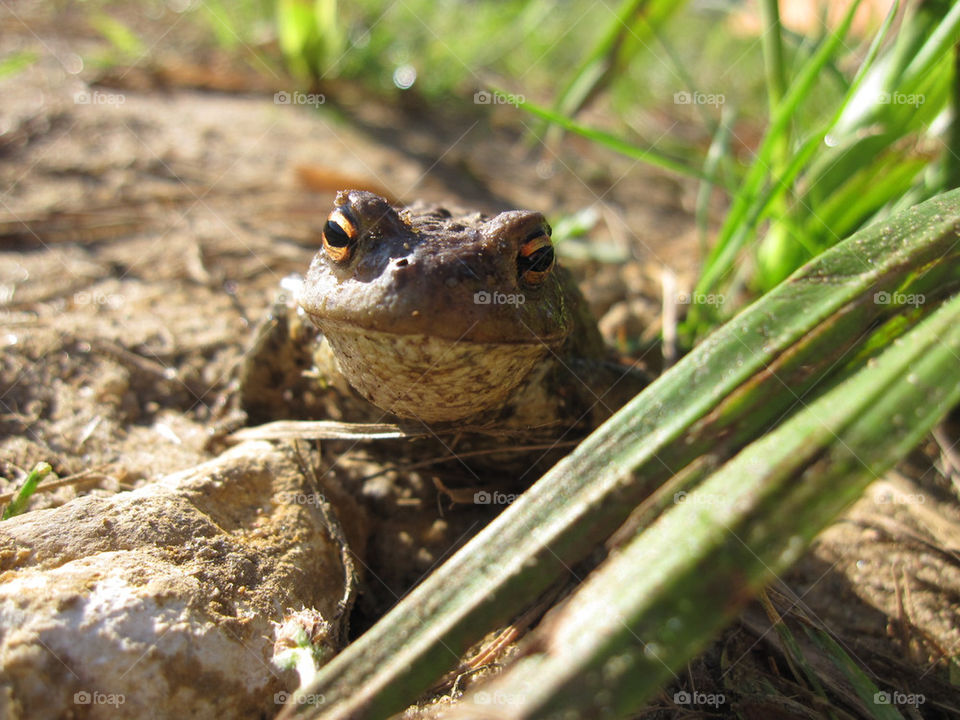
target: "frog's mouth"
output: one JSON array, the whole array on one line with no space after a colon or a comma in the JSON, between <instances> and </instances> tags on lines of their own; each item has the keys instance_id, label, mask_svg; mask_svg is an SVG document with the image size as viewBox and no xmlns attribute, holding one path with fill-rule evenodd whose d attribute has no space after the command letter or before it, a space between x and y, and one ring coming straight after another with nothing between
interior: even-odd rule
<instances>
[{"instance_id":1,"label":"frog's mouth","mask_svg":"<svg viewBox=\"0 0 960 720\"><path fill-rule=\"evenodd\" d=\"M360 328L346 323L323 321L320 325L335 354L341 370L352 386L373 404L400 417L416 418L426 422L442 422L462 420L504 406L514 390L549 349L544 343L498 343L450 340L421 334L397 334Z\"/></svg>"}]
</instances>

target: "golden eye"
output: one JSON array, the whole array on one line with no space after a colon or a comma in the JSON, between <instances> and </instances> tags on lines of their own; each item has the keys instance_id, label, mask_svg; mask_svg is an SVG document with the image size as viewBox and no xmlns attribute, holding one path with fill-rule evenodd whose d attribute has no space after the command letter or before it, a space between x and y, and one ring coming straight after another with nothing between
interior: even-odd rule
<instances>
[{"instance_id":1,"label":"golden eye","mask_svg":"<svg viewBox=\"0 0 960 720\"><path fill-rule=\"evenodd\" d=\"M352 258L356 245L359 233L355 222L347 209L338 207L332 211L323 228L322 235L323 246L331 260L337 263L347 263Z\"/></svg>"},{"instance_id":2,"label":"golden eye","mask_svg":"<svg viewBox=\"0 0 960 720\"><path fill-rule=\"evenodd\" d=\"M549 225L545 225L524 242L520 248L517 262L518 268L518 274L522 281L531 286L537 286L544 282L553 266L555 259L554 249L549 236L551 231Z\"/></svg>"}]
</instances>

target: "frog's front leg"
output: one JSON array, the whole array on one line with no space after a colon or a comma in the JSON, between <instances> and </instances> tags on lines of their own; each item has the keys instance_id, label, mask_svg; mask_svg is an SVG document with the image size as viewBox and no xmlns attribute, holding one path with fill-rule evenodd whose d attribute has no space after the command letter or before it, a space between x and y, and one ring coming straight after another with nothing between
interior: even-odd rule
<instances>
[{"instance_id":1,"label":"frog's front leg","mask_svg":"<svg viewBox=\"0 0 960 720\"><path fill-rule=\"evenodd\" d=\"M374 422L382 419L383 413L372 406L353 390L340 371L332 350L320 331L297 305L297 290L302 281L297 275L284 280L266 316L259 324L254 334L254 338L241 363L239 373L239 396L242 409L246 412L251 423L257 424L282 419L325 419L361 422Z\"/></svg>"}]
</instances>

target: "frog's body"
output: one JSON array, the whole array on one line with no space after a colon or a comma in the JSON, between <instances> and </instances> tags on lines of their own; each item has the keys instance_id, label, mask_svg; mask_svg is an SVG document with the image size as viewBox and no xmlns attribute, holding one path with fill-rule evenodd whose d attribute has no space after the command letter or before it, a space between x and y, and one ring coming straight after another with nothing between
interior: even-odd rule
<instances>
[{"instance_id":1,"label":"frog's body","mask_svg":"<svg viewBox=\"0 0 960 720\"><path fill-rule=\"evenodd\" d=\"M606 351L596 325L571 275L555 263L549 226L540 212L508 211L492 217L421 205L398 211L381 198L365 191L340 192L323 232L323 247L314 257L299 297L300 306L320 329L347 381L366 399L389 414L433 424L484 424L518 429L597 424L643 385L644 378L634 370L604 361Z\"/></svg>"},{"instance_id":2,"label":"frog's body","mask_svg":"<svg viewBox=\"0 0 960 720\"><path fill-rule=\"evenodd\" d=\"M463 542L504 506L494 499L519 493L569 449L556 441L580 438L640 390L647 380L642 373L607 360L607 352L587 305L569 274L554 262L549 227L539 213L514 211L487 218L417 205L400 212L372 193L342 192L323 230L324 240L299 291L284 290L261 329L241 371L241 401L253 422L285 418L325 418L354 422L413 421L413 430L431 429L430 437L337 445L323 473L324 483L340 487L358 500L371 517L364 564L376 569L377 582L366 585L360 600L368 617L376 617L457 544ZM440 519L437 512L438 486L475 501ZM530 452L529 444L543 441L545 450ZM444 462L421 468L424 459Z\"/></svg>"}]
</instances>

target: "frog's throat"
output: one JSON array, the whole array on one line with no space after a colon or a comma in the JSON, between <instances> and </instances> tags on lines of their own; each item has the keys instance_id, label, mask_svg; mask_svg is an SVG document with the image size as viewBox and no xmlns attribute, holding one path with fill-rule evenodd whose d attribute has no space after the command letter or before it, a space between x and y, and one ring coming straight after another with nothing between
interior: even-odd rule
<instances>
[{"instance_id":1,"label":"frog's throat","mask_svg":"<svg viewBox=\"0 0 960 720\"><path fill-rule=\"evenodd\" d=\"M513 391L530 371L551 349L540 341L529 343L492 343L448 340L420 334L401 335L364 329L340 323L322 322L321 327L334 352L341 370L352 386L373 404L400 417L415 418L430 423L462 420L505 405Z\"/></svg>"}]
</instances>

